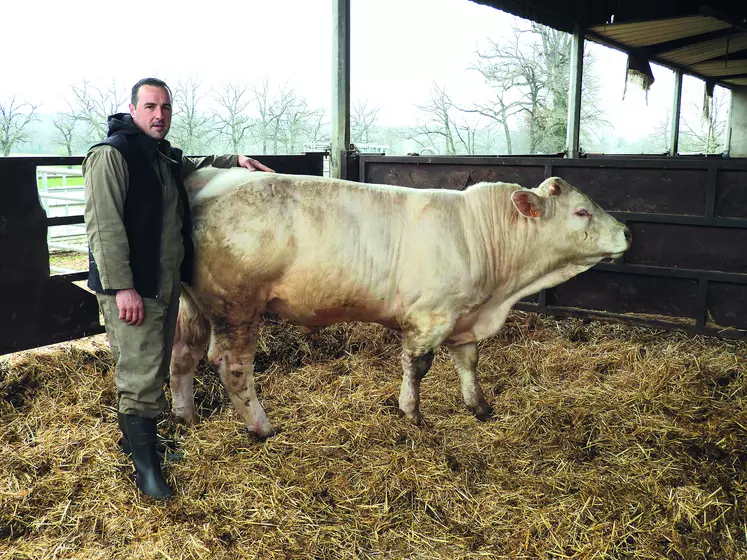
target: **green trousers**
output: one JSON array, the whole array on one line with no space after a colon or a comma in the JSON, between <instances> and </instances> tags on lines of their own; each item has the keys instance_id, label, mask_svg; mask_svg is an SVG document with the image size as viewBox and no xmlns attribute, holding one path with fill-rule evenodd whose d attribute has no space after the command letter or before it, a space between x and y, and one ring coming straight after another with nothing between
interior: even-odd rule
<instances>
[{"instance_id":1,"label":"green trousers","mask_svg":"<svg viewBox=\"0 0 747 560\"><path fill-rule=\"evenodd\" d=\"M119 319L119 312L116 302L116 296L97 294L98 303L103 315L105 328L116 365L115 370L115 380L118 398L118 412L150 418L154 418L164 411L166 407L164 387L169 369L172 349L178 313L180 283L175 281L172 289L165 291L165 297L153 298L143 298L144 312L144 320L140 326L128 325Z\"/></svg>"}]
</instances>

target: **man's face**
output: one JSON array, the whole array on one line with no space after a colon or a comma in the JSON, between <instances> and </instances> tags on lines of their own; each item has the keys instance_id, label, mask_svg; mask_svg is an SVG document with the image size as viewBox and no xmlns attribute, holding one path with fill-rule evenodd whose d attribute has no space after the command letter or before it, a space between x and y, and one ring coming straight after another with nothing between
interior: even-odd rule
<instances>
[{"instance_id":1,"label":"man's face","mask_svg":"<svg viewBox=\"0 0 747 560\"><path fill-rule=\"evenodd\" d=\"M137 105L129 105L130 114L136 126L141 129L144 133L157 140L161 140L165 138L170 128L172 113L171 99L167 90L161 87L144 85L139 88L137 95Z\"/></svg>"}]
</instances>

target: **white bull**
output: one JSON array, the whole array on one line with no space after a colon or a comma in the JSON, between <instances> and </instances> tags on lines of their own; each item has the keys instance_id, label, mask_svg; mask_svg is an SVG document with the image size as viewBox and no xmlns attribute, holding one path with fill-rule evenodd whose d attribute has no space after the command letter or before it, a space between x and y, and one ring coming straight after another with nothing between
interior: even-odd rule
<instances>
[{"instance_id":1,"label":"white bull","mask_svg":"<svg viewBox=\"0 0 747 560\"><path fill-rule=\"evenodd\" d=\"M478 183L461 192L434 189L424 190L349 182L327 178L260 173L237 168L228 170L207 169L193 174L188 180L194 223L195 279L182 298L171 370L174 413L188 424L194 421L193 372L210 338L208 359L217 365L224 385L250 431L264 438L275 433L255 393L253 369L261 313L267 309L294 324L311 328L349 321L375 322L403 332L402 382L398 406L412 423L420 424L419 385L431 365L434 349L445 344L459 374L464 403L480 419L488 418L492 412L477 378L477 342L495 334L502 327L512 305L525 296L556 285L584 271L605 258L618 258L630 245L630 231L575 188L559 178L546 179L537 189L525 189L516 184Z\"/></svg>"}]
</instances>

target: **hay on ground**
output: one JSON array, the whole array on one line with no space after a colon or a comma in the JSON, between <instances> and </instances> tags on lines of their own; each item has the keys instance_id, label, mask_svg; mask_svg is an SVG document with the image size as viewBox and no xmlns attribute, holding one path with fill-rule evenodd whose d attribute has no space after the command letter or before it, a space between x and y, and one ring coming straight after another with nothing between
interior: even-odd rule
<instances>
[{"instance_id":1,"label":"hay on ground","mask_svg":"<svg viewBox=\"0 0 747 560\"><path fill-rule=\"evenodd\" d=\"M726 559L747 557L746 475L747 457L746 343L602 322L552 318L513 311L502 333L480 345L480 379L495 412L493 420L481 424L463 407L457 377L445 353L440 350L421 388L422 427L413 427L397 414L396 398L400 385L399 335L373 325L335 326L306 338L291 326L271 321L264 325L257 363L260 397L279 434L263 443L250 438L233 410L216 374L201 364L195 385L200 423L187 429L165 415L160 427L186 457L166 469L179 497L165 505L137 494L128 460L117 450L118 433L110 353L102 336L0 359L0 558L161 559L214 558L493 558Z\"/></svg>"}]
</instances>

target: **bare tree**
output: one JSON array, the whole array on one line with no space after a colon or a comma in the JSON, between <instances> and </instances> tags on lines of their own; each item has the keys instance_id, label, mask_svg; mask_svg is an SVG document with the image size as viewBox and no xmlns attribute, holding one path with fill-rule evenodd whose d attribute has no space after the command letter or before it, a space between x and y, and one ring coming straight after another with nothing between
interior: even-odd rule
<instances>
[{"instance_id":1,"label":"bare tree","mask_svg":"<svg viewBox=\"0 0 747 560\"><path fill-rule=\"evenodd\" d=\"M416 107L425 115L425 120L418 120L415 127L411 129L410 138L424 148L428 147L438 151L438 140L442 143L442 151L448 155L454 155L458 153L474 154L477 125L467 123L463 118L459 119L458 115L463 112L452 101L445 88L434 83L432 91L430 102L426 105Z\"/></svg>"},{"instance_id":2,"label":"bare tree","mask_svg":"<svg viewBox=\"0 0 747 560\"><path fill-rule=\"evenodd\" d=\"M0 102L0 150L2 150L3 156L7 156L18 146L29 141L31 136L29 128L30 124L38 119L35 113L39 105L33 105L27 102L17 102L15 95L8 101L4 102Z\"/></svg>"},{"instance_id":3,"label":"bare tree","mask_svg":"<svg viewBox=\"0 0 747 560\"><path fill-rule=\"evenodd\" d=\"M71 112L63 112L56 115L53 121L53 125L56 130L56 140L57 144L64 148L67 156L73 156L73 146L75 141L79 120L77 116Z\"/></svg>"},{"instance_id":4,"label":"bare tree","mask_svg":"<svg viewBox=\"0 0 747 560\"><path fill-rule=\"evenodd\" d=\"M294 89L288 87L287 82L273 94L269 79L265 77L258 86L253 89L255 101L257 105L259 116L256 123L255 136L262 146L263 153L268 153L268 146L272 144L272 153L277 154L283 134L287 134L289 125L293 120L288 118L288 113L299 105L299 99Z\"/></svg>"},{"instance_id":5,"label":"bare tree","mask_svg":"<svg viewBox=\"0 0 747 560\"><path fill-rule=\"evenodd\" d=\"M117 86L116 80L112 80L109 85L100 87L92 84L87 80L83 80L81 84L71 86L73 95L72 114L82 123L86 126L86 141L97 141L106 137L108 129L108 116L117 113L128 100L128 89Z\"/></svg>"},{"instance_id":6,"label":"bare tree","mask_svg":"<svg viewBox=\"0 0 747 560\"><path fill-rule=\"evenodd\" d=\"M512 132L509 123L522 113L528 130L529 152L555 152L564 149L567 123L571 35L533 22L525 24L517 20L512 35L490 43L487 49L477 52L478 61L472 68L480 72L495 94L492 101L474 106L471 110L492 119L503 129L509 154L513 152ZM592 72L587 71L582 82L582 120L587 124L599 124L603 121L597 108L598 87ZM589 71L594 63L590 53L585 53L585 66Z\"/></svg>"},{"instance_id":7,"label":"bare tree","mask_svg":"<svg viewBox=\"0 0 747 560\"><path fill-rule=\"evenodd\" d=\"M488 102L475 104L473 109L466 109L467 112L473 112L484 116L494 121L502 129L505 139L508 156L513 154L513 147L510 123L510 119L523 110L521 104L517 101L507 101L508 92L511 90L511 83L504 81L493 75L494 71L494 67L485 67L487 68L473 67L484 74L487 81L491 82L491 87L494 92L494 98Z\"/></svg>"},{"instance_id":8,"label":"bare tree","mask_svg":"<svg viewBox=\"0 0 747 560\"><path fill-rule=\"evenodd\" d=\"M487 125L489 126L482 127L478 132L476 149L475 153L486 154L495 154L499 152L500 148L499 138L501 133L497 131L495 126Z\"/></svg>"},{"instance_id":9,"label":"bare tree","mask_svg":"<svg viewBox=\"0 0 747 560\"><path fill-rule=\"evenodd\" d=\"M680 122L681 126L680 141L680 151L708 153L717 153L725 150L725 144L727 91L723 89L716 89L713 96L704 101L710 104L707 115L701 118L698 124L692 123L693 119L682 116ZM695 113L703 115L702 106L697 103L691 103Z\"/></svg>"},{"instance_id":10,"label":"bare tree","mask_svg":"<svg viewBox=\"0 0 747 560\"><path fill-rule=\"evenodd\" d=\"M311 132L318 123L321 115L325 112L321 109L310 109L305 99L299 98L294 100L284 109L282 118L278 121L280 125L278 130L277 139L283 143L285 153L294 153L298 152L304 138L309 138Z\"/></svg>"},{"instance_id":11,"label":"bare tree","mask_svg":"<svg viewBox=\"0 0 747 560\"><path fill-rule=\"evenodd\" d=\"M354 143L369 143L371 135L374 133L379 107L371 107L368 100L362 101L358 100L352 105L351 116L351 141Z\"/></svg>"},{"instance_id":12,"label":"bare tree","mask_svg":"<svg viewBox=\"0 0 747 560\"><path fill-rule=\"evenodd\" d=\"M663 153L668 152L670 139L672 114L671 109L668 108L664 110L663 116L655 126L653 131L648 136L648 145L653 153Z\"/></svg>"},{"instance_id":13,"label":"bare tree","mask_svg":"<svg viewBox=\"0 0 747 560\"><path fill-rule=\"evenodd\" d=\"M213 125L211 116L200 111L200 106L207 94L203 92L201 82L192 76L178 81L173 91L174 110L171 137L176 145L182 149L186 155L196 155L204 152L211 136Z\"/></svg>"},{"instance_id":14,"label":"bare tree","mask_svg":"<svg viewBox=\"0 0 747 560\"><path fill-rule=\"evenodd\" d=\"M327 119L326 111L322 107L312 119L309 128L308 141L315 144L329 143L330 139L330 123Z\"/></svg>"},{"instance_id":15,"label":"bare tree","mask_svg":"<svg viewBox=\"0 0 747 560\"><path fill-rule=\"evenodd\" d=\"M231 83L223 85L221 89L215 92L215 100L220 108L214 112L214 129L217 137L224 138L235 154L242 152L253 126L251 119L247 113L252 101L247 86L243 84Z\"/></svg>"}]
</instances>

